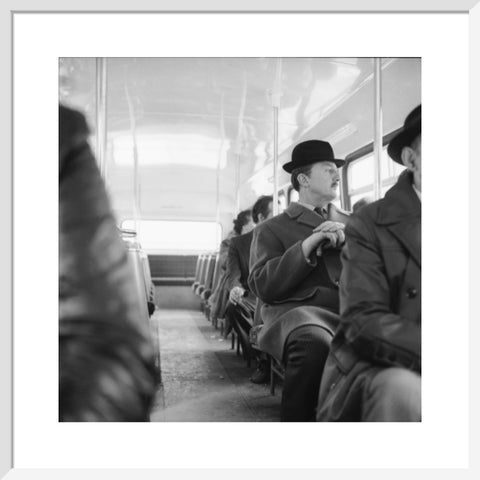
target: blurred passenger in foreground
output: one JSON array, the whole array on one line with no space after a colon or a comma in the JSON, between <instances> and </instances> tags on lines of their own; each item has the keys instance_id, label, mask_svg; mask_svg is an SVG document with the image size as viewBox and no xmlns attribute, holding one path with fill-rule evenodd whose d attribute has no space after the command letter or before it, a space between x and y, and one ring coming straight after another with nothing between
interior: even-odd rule
<instances>
[{"instance_id":1,"label":"blurred passenger in foreground","mask_svg":"<svg viewBox=\"0 0 480 480\"><path fill-rule=\"evenodd\" d=\"M252 350L249 339L249 332L253 325L253 321L256 314L256 297L250 290L248 283L250 250L253 237L253 229L245 234L232 238L228 252L227 261L227 287L229 291L229 298L230 302L225 312L225 316L229 323L239 336L243 351L245 356L256 357L257 361L257 370L253 375L251 379L253 383L264 383L268 377L268 363L264 355L260 356ZM257 225L272 217L273 211L273 196L261 196L252 207L253 222Z\"/></svg>"},{"instance_id":2,"label":"blurred passenger in foreground","mask_svg":"<svg viewBox=\"0 0 480 480\"><path fill-rule=\"evenodd\" d=\"M421 421L421 109L420 105L407 116L402 131L389 143L388 152L393 160L408 167L398 178L397 184L388 191L385 198L364 207L351 220L346 229L346 244L342 256L343 265L340 294L341 308L341 325L336 333L325 369L320 392L317 421Z\"/></svg>"},{"instance_id":3,"label":"blurred passenger in foreground","mask_svg":"<svg viewBox=\"0 0 480 480\"><path fill-rule=\"evenodd\" d=\"M363 197L354 204L352 208L352 212L353 214L357 213L360 209L369 204L373 201L372 200L370 197Z\"/></svg>"},{"instance_id":4,"label":"blurred passenger in foreground","mask_svg":"<svg viewBox=\"0 0 480 480\"><path fill-rule=\"evenodd\" d=\"M292 151L292 161L282 167L290 173L293 187L299 192L299 201L291 203L283 213L268 220L255 228L251 250L249 285L262 302L260 313L264 324L258 335L259 347L285 364L285 378L282 398L281 421L314 421L319 387L324 364L327 357L331 340L338 321L338 283L340 264L339 252L344 242L344 225L349 216L330 203L336 198L340 179L338 168L344 164L344 160L335 159L330 143L317 140L310 140L299 144Z\"/></svg>"},{"instance_id":5,"label":"blurred passenger in foreground","mask_svg":"<svg viewBox=\"0 0 480 480\"><path fill-rule=\"evenodd\" d=\"M226 308L227 308L229 297L229 291L226 284L227 280L226 270L227 266L227 259L229 247L232 239L240 235L243 235L251 231L254 227L251 210L247 209L239 213L233 222L234 228L221 243L220 248L218 261L220 270L220 278L214 291L208 300L211 307L211 317L212 323L216 325L216 319L220 318L224 318Z\"/></svg>"},{"instance_id":6,"label":"blurred passenger in foreground","mask_svg":"<svg viewBox=\"0 0 480 480\"><path fill-rule=\"evenodd\" d=\"M150 407L156 387L153 351L147 319L142 317L140 300L136 295L133 273L127 261L126 248L118 233L101 176L87 141L88 130L84 117L79 112L60 106L59 113L59 380L59 421L148 421Z\"/></svg>"}]
</instances>

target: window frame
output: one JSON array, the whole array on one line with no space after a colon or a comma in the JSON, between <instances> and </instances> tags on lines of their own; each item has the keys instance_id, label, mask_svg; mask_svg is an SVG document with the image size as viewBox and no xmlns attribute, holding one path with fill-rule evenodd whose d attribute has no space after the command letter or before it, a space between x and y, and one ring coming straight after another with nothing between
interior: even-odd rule
<instances>
[{"instance_id":1,"label":"window frame","mask_svg":"<svg viewBox=\"0 0 480 480\"><path fill-rule=\"evenodd\" d=\"M341 200L345 210L350 211L352 207L350 199L350 192L348 188L348 169L354 162L362 158L366 157L374 152L374 143L373 141L348 154L345 158L345 164L342 169L342 174L341 178L342 186ZM404 128L401 127L387 134L382 137L382 148L389 144L393 137L397 135ZM370 191L370 185L356 189L353 194L358 194L364 192L366 193ZM389 178L381 181L381 186L384 187L391 185L390 178Z\"/></svg>"}]
</instances>

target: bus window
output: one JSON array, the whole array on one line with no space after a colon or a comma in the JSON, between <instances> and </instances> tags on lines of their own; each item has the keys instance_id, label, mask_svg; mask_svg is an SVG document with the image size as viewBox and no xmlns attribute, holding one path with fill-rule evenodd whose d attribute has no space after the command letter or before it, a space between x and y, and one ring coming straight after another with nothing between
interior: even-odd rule
<instances>
[{"instance_id":1,"label":"bus window","mask_svg":"<svg viewBox=\"0 0 480 480\"><path fill-rule=\"evenodd\" d=\"M289 195L288 204L289 204L292 202L297 202L299 198L299 194L292 186L289 191Z\"/></svg>"},{"instance_id":2,"label":"bus window","mask_svg":"<svg viewBox=\"0 0 480 480\"><path fill-rule=\"evenodd\" d=\"M222 237L221 225L216 222L208 221L175 221L153 220L141 220L137 222L137 238L143 249L148 253L163 253L167 254L178 253L190 254L205 251L213 251L217 249ZM121 229L135 229L135 222L131 219L127 219L122 222Z\"/></svg>"},{"instance_id":3,"label":"bus window","mask_svg":"<svg viewBox=\"0 0 480 480\"><path fill-rule=\"evenodd\" d=\"M355 202L364 197L374 198L374 185L373 181L374 161L374 153L372 152L367 155L355 160L348 164L347 171L347 194L349 201L349 209L353 206ZM383 197L387 190L391 188L395 182L398 176L405 168L391 160L387 153L387 147L382 148L381 165L381 197Z\"/></svg>"},{"instance_id":4,"label":"bus window","mask_svg":"<svg viewBox=\"0 0 480 480\"><path fill-rule=\"evenodd\" d=\"M287 207L287 202L285 193L282 189L282 191L280 191L278 195L279 207L279 213L282 213Z\"/></svg>"}]
</instances>

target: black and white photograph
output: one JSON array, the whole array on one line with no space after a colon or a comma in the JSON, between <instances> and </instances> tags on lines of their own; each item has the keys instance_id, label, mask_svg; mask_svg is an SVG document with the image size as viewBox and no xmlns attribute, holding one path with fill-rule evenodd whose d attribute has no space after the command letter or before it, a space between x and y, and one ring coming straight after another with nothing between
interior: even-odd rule
<instances>
[{"instance_id":1,"label":"black and white photograph","mask_svg":"<svg viewBox=\"0 0 480 480\"><path fill-rule=\"evenodd\" d=\"M421 60L417 58L59 58L59 302L59 421L246 422L381 421L388 422L421 422Z\"/></svg>"}]
</instances>

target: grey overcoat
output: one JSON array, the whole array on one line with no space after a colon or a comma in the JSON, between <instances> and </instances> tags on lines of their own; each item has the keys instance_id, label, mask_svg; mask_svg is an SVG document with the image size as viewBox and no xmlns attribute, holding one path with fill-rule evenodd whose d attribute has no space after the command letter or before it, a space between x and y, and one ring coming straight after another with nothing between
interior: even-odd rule
<instances>
[{"instance_id":1,"label":"grey overcoat","mask_svg":"<svg viewBox=\"0 0 480 480\"><path fill-rule=\"evenodd\" d=\"M337 316L339 307L338 287L341 264L340 263L340 249L324 249L322 256L318 257L313 253L308 262L304 257L301 244L324 219L316 213L294 201L283 213L257 226L254 231L250 257L249 286L260 300L261 308L260 312L264 325L258 336L259 347L281 361L285 342L289 334L298 326L316 324L333 334L338 320ZM330 204L328 210L328 220L346 223L349 215Z\"/></svg>"}]
</instances>

